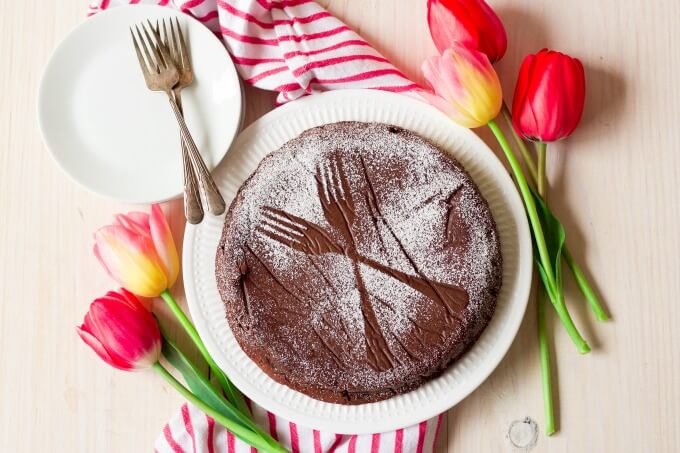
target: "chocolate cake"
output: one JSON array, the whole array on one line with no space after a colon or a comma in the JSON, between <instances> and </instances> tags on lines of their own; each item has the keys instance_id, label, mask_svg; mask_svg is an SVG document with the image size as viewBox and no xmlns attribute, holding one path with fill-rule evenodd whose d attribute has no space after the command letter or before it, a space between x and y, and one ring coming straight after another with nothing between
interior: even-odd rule
<instances>
[{"instance_id":1,"label":"chocolate cake","mask_svg":"<svg viewBox=\"0 0 680 453\"><path fill-rule=\"evenodd\" d=\"M499 239L489 207L473 181L458 162L415 133L387 124L342 122L309 129L263 159L254 174L243 184L228 211L216 257L216 277L230 327L244 352L275 380L319 400L347 404L374 402L414 389L439 374L472 345L492 317L501 283L501 259Z\"/></svg>"}]
</instances>

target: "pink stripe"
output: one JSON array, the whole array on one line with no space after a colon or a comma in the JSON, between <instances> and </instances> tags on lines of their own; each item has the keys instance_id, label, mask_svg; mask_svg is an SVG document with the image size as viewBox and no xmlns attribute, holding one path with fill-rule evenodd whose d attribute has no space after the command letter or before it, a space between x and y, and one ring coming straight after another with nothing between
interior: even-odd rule
<instances>
[{"instance_id":1,"label":"pink stripe","mask_svg":"<svg viewBox=\"0 0 680 453\"><path fill-rule=\"evenodd\" d=\"M247 83L253 84L269 76L283 72L288 70L288 66L284 66L282 67L276 68L266 71L263 72L246 80Z\"/></svg>"},{"instance_id":2,"label":"pink stripe","mask_svg":"<svg viewBox=\"0 0 680 453\"><path fill-rule=\"evenodd\" d=\"M284 63L286 60L275 58L252 58L232 56L232 60L237 64L242 65L253 65L269 63Z\"/></svg>"},{"instance_id":3,"label":"pink stripe","mask_svg":"<svg viewBox=\"0 0 680 453\"><path fill-rule=\"evenodd\" d=\"M181 447L174 439L169 424L166 424L163 430L163 434L167 443L168 443L174 453L184 453L184 451Z\"/></svg>"},{"instance_id":4,"label":"pink stripe","mask_svg":"<svg viewBox=\"0 0 680 453\"><path fill-rule=\"evenodd\" d=\"M268 418L270 435L276 440L278 441L276 417L273 413L267 411L267 416Z\"/></svg>"},{"instance_id":5,"label":"pink stripe","mask_svg":"<svg viewBox=\"0 0 680 453\"><path fill-rule=\"evenodd\" d=\"M308 3L314 0L275 0L271 1L265 0L257 0L258 3L264 8L268 10L272 8L282 8L301 5Z\"/></svg>"},{"instance_id":6,"label":"pink stripe","mask_svg":"<svg viewBox=\"0 0 680 453\"><path fill-rule=\"evenodd\" d=\"M377 433L372 435L371 453L379 453L380 446L381 434Z\"/></svg>"},{"instance_id":7,"label":"pink stripe","mask_svg":"<svg viewBox=\"0 0 680 453\"><path fill-rule=\"evenodd\" d=\"M373 70L361 73L356 74L349 76L340 78L318 79L314 79L315 82L323 84L328 84L349 82L365 80L381 76L388 75L393 75L404 76L401 72L395 69L381 69L379 70Z\"/></svg>"},{"instance_id":8,"label":"pink stripe","mask_svg":"<svg viewBox=\"0 0 680 453\"><path fill-rule=\"evenodd\" d=\"M343 438L342 435L338 434L335 434L335 440L333 444L329 448L327 453L334 453L335 451L339 446L342 442Z\"/></svg>"},{"instance_id":9,"label":"pink stripe","mask_svg":"<svg viewBox=\"0 0 680 453\"><path fill-rule=\"evenodd\" d=\"M227 431L227 449L228 453L235 453L235 438L233 434L229 431Z\"/></svg>"},{"instance_id":10,"label":"pink stripe","mask_svg":"<svg viewBox=\"0 0 680 453\"><path fill-rule=\"evenodd\" d=\"M196 7L202 4L206 0L189 0L180 5L180 10L184 12L189 9L192 8Z\"/></svg>"},{"instance_id":11,"label":"pink stripe","mask_svg":"<svg viewBox=\"0 0 680 453\"><path fill-rule=\"evenodd\" d=\"M353 45L362 46L371 46L366 41L355 39L349 40L338 43L331 46L320 49L309 51L299 51L287 52L282 56L287 59L298 56L309 56L318 54L338 49L344 47Z\"/></svg>"},{"instance_id":12,"label":"pink stripe","mask_svg":"<svg viewBox=\"0 0 680 453\"><path fill-rule=\"evenodd\" d=\"M395 433L395 446L394 453L402 453L403 447L403 437L404 433L403 429L398 429Z\"/></svg>"},{"instance_id":13,"label":"pink stripe","mask_svg":"<svg viewBox=\"0 0 680 453\"><path fill-rule=\"evenodd\" d=\"M181 412L185 428L187 432L191 438L193 449L193 451L196 451L196 445L194 431L187 403L182 406Z\"/></svg>"},{"instance_id":14,"label":"pink stripe","mask_svg":"<svg viewBox=\"0 0 680 453\"><path fill-rule=\"evenodd\" d=\"M215 19L218 18L219 15L217 10L213 10L202 16L198 16L193 13L189 11L185 11L185 13L187 13L200 22L205 23Z\"/></svg>"},{"instance_id":15,"label":"pink stripe","mask_svg":"<svg viewBox=\"0 0 680 453\"><path fill-rule=\"evenodd\" d=\"M357 435L352 435L349 442L348 449L348 453L356 453L356 447L357 439Z\"/></svg>"},{"instance_id":16,"label":"pink stripe","mask_svg":"<svg viewBox=\"0 0 680 453\"><path fill-rule=\"evenodd\" d=\"M292 25L296 23L302 24L306 23L310 23L320 19L328 17L332 17L332 15L326 11L322 11L309 16L301 17L294 17L290 20L282 19L278 20L274 20L273 24L277 26L280 25Z\"/></svg>"},{"instance_id":17,"label":"pink stripe","mask_svg":"<svg viewBox=\"0 0 680 453\"><path fill-rule=\"evenodd\" d=\"M159 1L158 5L161 6L166 6L169 2L171 0L162 0L160 1Z\"/></svg>"},{"instance_id":18,"label":"pink stripe","mask_svg":"<svg viewBox=\"0 0 680 453\"><path fill-rule=\"evenodd\" d=\"M289 422L289 426L291 441L291 449L292 453L298 453L300 452L299 445L299 440L298 436L297 427L295 423L291 422Z\"/></svg>"},{"instance_id":19,"label":"pink stripe","mask_svg":"<svg viewBox=\"0 0 680 453\"><path fill-rule=\"evenodd\" d=\"M423 451L424 444L427 425L427 421L426 421L419 423L419 428L418 441L416 451L416 453L422 453Z\"/></svg>"},{"instance_id":20,"label":"pink stripe","mask_svg":"<svg viewBox=\"0 0 680 453\"><path fill-rule=\"evenodd\" d=\"M214 453L214 433L215 421L211 417L206 415L207 425L207 443L208 453Z\"/></svg>"},{"instance_id":21,"label":"pink stripe","mask_svg":"<svg viewBox=\"0 0 680 453\"><path fill-rule=\"evenodd\" d=\"M105 9L109 6L110 0L102 0L101 4L100 5L100 9L104 10Z\"/></svg>"},{"instance_id":22,"label":"pink stripe","mask_svg":"<svg viewBox=\"0 0 680 453\"><path fill-rule=\"evenodd\" d=\"M322 449L320 432L317 430L313 430L313 431L314 453L322 453Z\"/></svg>"},{"instance_id":23,"label":"pink stripe","mask_svg":"<svg viewBox=\"0 0 680 453\"><path fill-rule=\"evenodd\" d=\"M434 435L433 446L433 452L436 446L438 437L440 433L440 429L442 424L442 420L444 415L443 413L438 416L438 418L437 423Z\"/></svg>"},{"instance_id":24,"label":"pink stripe","mask_svg":"<svg viewBox=\"0 0 680 453\"><path fill-rule=\"evenodd\" d=\"M130 4L137 4L142 0L130 0Z\"/></svg>"},{"instance_id":25,"label":"pink stripe","mask_svg":"<svg viewBox=\"0 0 680 453\"><path fill-rule=\"evenodd\" d=\"M348 62L362 60L369 60L381 62L389 62L385 58L373 55L346 55L343 56L321 60L313 61L293 70L293 75L297 77L312 69L325 67Z\"/></svg>"},{"instance_id":26,"label":"pink stripe","mask_svg":"<svg viewBox=\"0 0 680 453\"><path fill-rule=\"evenodd\" d=\"M408 84L410 85L396 86L387 86L371 87L370 89L399 93L416 90L420 88L417 84Z\"/></svg>"},{"instance_id":27,"label":"pink stripe","mask_svg":"<svg viewBox=\"0 0 680 453\"><path fill-rule=\"evenodd\" d=\"M260 20L256 17L246 12L239 10L228 3L222 0L217 0L217 6L225 10L232 15L258 25L259 26L266 29L271 29L275 26L272 23L264 22Z\"/></svg>"},{"instance_id":28,"label":"pink stripe","mask_svg":"<svg viewBox=\"0 0 680 453\"><path fill-rule=\"evenodd\" d=\"M297 83L290 83L288 84L281 85L272 89L275 91L284 92L295 91L303 88Z\"/></svg>"},{"instance_id":29,"label":"pink stripe","mask_svg":"<svg viewBox=\"0 0 680 453\"><path fill-rule=\"evenodd\" d=\"M344 25L332 29L321 32L309 34L293 35L285 35L278 37L278 42L285 41L290 41L299 42L309 40L311 40L333 36L342 32L351 30L348 26Z\"/></svg>"},{"instance_id":30,"label":"pink stripe","mask_svg":"<svg viewBox=\"0 0 680 453\"><path fill-rule=\"evenodd\" d=\"M278 41L275 39L266 39L244 35L238 33L223 26L220 27L222 34L237 40L243 42L254 44L272 45L274 46L278 45Z\"/></svg>"}]
</instances>

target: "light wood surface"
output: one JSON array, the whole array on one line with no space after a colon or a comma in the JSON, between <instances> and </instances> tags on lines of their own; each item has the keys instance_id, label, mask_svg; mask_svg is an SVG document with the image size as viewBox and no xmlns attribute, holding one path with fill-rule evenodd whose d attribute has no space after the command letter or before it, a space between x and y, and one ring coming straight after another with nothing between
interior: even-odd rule
<instances>
[{"instance_id":1,"label":"light wood surface","mask_svg":"<svg viewBox=\"0 0 680 453\"><path fill-rule=\"evenodd\" d=\"M594 347L592 355L578 356L562 329L556 329L560 432L548 439L541 430L535 452L680 452L680 254L679 225L680 133L676 125L680 110L680 27L680 4L675 0L572 0L492 0L508 31L511 48L498 67L509 101L521 57L546 45L579 56L586 66L588 94L584 122L572 138L550 148L548 161L552 203L567 227L572 251L588 268L615 319L607 324L596 323L568 277L566 293L577 323ZM149 452L164 422L176 411L182 400L153 374L122 373L105 366L79 340L74 331L92 299L115 287L91 255L91 232L111 219L112 214L130 208L88 193L71 182L52 161L40 139L35 114L36 89L42 68L54 46L85 17L86 0L0 2L0 214L0 451L6 452ZM438 452L514 452L506 436L510 422L528 417L543 423L533 302L520 332L505 360L484 384L448 414ZM434 52L426 26L426 0L324 0L323 4L372 42L410 76L418 80L419 62ZM247 89L248 124L272 108L273 94ZM178 243L183 236L182 209L179 201L167 204ZM488 132L480 131L485 140L496 149Z\"/></svg>"}]
</instances>

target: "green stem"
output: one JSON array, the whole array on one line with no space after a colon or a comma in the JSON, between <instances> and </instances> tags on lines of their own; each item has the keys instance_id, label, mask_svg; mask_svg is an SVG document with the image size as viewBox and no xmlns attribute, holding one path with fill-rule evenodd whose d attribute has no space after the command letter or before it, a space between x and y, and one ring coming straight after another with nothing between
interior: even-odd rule
<instances>
[{"instance_id":1,"label":"green stem","mask_svg":"<svg viewBox=\"0 0 680 453\"><path fill-rule=\"evenodd\" d=\"M165 368L158 362L151 367L157 372L190 403L222 425L235 435L245 442L261 451L275 453L281 453L289 451L280 446L272 445L260 436L249 429L237 423L232 421L213 409L198 398L188 389L183 385Z\"/></svg>"},{"instance_id":2,"label":"green stem","mask_svg":"<svg viewBox=\"0 0 680 453\"><path fill-rule=\"evenodd\" d=\"M207 363L223 389L226 393L228 400L237 407L238 410L245 414L250 413L243 397L236 387L231 383L214 361L204 344L194 326L173 297L167 289L159 296L161 296L196 346Z\"/></svg>"},{"instance_id":3,"label":"green stem","mask_svg":"<svg viewBox=\"0 0 680 453\"><path fill-rule=\"evenodd\" d=\"M596 317L597 321L606 321L610 319L609 315L600 303L598 298L588 281L582 270L565 246L562 255L574 277Z\"/></svg>"},{"instance_id":4,"label":"green stem","mask_svg":"<svg viewBox=\"0 0 680 453\"><path fill-rule=\"evenodd\" d=\"M546 201L546 205L547 207L547 202L545 194L546 192L546 151L547 145L543 142L537 142L536 147L538 154L538 170L537 189L539 194L544 201Z\"/></svg>"},{"instance_id":5,"label":"green stem","mask_svg":"<svg viewBox=\"0 0 680 453\"><path fill-rule=\"evenodd\" d=\"M542 287L539 286L537 290L537 328L541 374L541 379L543 396L546 434L550 437L555 431L555 427L552 386L551 365L551 361L547 335L546 306L545 294ZM542 146L537 147L539 159L537 187L539 195L543 198L547 207L546 187L547 185L545 167L546 145L542 143Z\"/></svg>"},{"instance_id":6,"label":"green stem","mask_svg":"<svg viewBox=\"0 0 680 453\"><path fill-rule=\"evenodd\" d=\"M514 128L510 111L504 100L502 109L502 113L514 139L521 153L525 165L529 171L529 175L534 183L536 184L538 180L536 164L524 140L519 136Z\"/></svg>"},{"instance_id":7,"label":"green stem","mask_svg":"<svg viewBox=\"0 0 680 453\"><path fill-rule=\"evenodd\" d=\"M606 321L610 318L606 311L601 305L597 296L588 280L579 265L573 258L565 243L563 248L562 259L566 262L576 281L594 313L599 321ZM511 129L516 142L521 151L522 158L525 165L529 171L530 175L535 182L538 180L537 168L536 164L525 143L512 127L512 121L511 114L506 104L504 102L502 112L505 119Z\"/></svg>"},{"instance_id":8,"label":"green stem","mask_svg":"<svg viewBox=\"0 0 680 453\"><path fill-rule=\"evenodd\" d=\"M547 283L546 288L553 304L564 327L580 353L584 354L590 351L590 347L578 331L566 308L561 288L557 285L542 227L539 218L534 200L521 167L503 132L493 119L488 124L504 152L514 174L523 199L533 232L541 263L546 275Z\"/></svg>"},{"instance_id":9,"label":"green stem","mask_svg":"<svg viewBox=\"0 0 680 453\"><path fill-rule=\"evenodd\" d=\"M541 373L541 377L543 396L545 420L545 429L548 436L552 435L555 431L551 370L551 360L547 337L546 312L546 304L545 295L540 285L537 291L537 311L538 339Z\"/></svg>"}]
</instances>

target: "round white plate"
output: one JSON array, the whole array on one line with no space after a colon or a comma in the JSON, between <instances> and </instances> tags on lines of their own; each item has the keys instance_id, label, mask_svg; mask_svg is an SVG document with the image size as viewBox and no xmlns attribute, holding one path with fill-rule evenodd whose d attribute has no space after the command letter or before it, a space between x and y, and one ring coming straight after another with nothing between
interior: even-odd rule
<instances>
[{"instance_id":1,"label":"round white plate","mask_svg":"<svg viewBox=\"0 0 680 453\"><path fill-rule=\"evenodd\" d=\"M214 271L216 250L223 226L223 219L209 216L199 225L186 225L183 255L185 289L190 310L199 332L212 356L242 392L261 406L285 418L309 427L339 433L355 434L387 431L414 424L434 416L452 407L480 385L499 363L514 339L524 314L528 299L532 273L532 246L524 208L512 181L501 163L492 152L473 132L455 125L429 105L402 95L366 90L348 90L315 95L285 105L267 114L240 134L223 163L216 169L215 177L227 202L232 200L240 186L254 170L263 157L309 128L327 123L349 120L390 123L412 130L431 140L449 152L465 166L490 205L500 236L503 260L503 283L495 314L478 342L442 375L409 393L371 404L348 406L318 401L273 381L242 351L226 322L223 304L217 289Z\"/></svg>"},{"instance_id":2,"label":"round white plate","mask_svg":"<svg viewBox=\"0 0 680 453\"><path fill-rule=\"evenodd\" d=\"M44 140L58 164L78 183L89 190L116 200L133 203L149 203L167 200L182 195L183 185L179 130L165 94L147 90L132 42L129 27L149 19L177 17L190 47L195 78L194 83L181 92L187 123L208 167L213 168L221 161L238 131L242 116L241 88L236 70L224 46L204 25L186 15L165 7L136 5L113 8L93 16L80 25L56 48L46 67L40 84L38 98L38 117Z\"/></svg>"}]
</instances>

